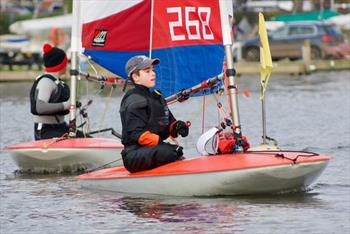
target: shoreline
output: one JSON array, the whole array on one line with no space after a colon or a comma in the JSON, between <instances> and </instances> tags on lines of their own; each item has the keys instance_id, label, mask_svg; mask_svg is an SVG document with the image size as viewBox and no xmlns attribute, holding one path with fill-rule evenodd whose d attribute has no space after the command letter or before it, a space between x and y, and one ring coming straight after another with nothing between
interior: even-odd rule
<instances>
[{"instance_id":1,"label":"shoreline","mask_svg":"<svg viewBox=\"0 0 350 234\"><path fill-rule=\"evenodd\" d=\"M273 66L272 73L277 74L292 75L298 75L309 74L313 72L324 71L346 70L350 70L350 59L342 59L340 60L319 60L311 61L308 63L302 60L292 61L288 61L280 60L282 61L273 62ZM15 71L5 70L0 70L0 82L9 82L34 81L35 78L45 72L43 70L19 70ZM234 64L234 67L238 76L251 75L258 75L260 72L260 62L249 62L241 61ZM111 73L105 70L97 69L104 75L108 72L111 76Z\"/></svg>"}]
</instances>

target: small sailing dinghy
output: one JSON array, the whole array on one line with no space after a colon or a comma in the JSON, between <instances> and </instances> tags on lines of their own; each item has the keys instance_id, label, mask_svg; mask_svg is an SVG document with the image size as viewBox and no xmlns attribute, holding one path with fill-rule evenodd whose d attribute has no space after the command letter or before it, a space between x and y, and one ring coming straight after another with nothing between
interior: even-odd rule
<instances>
[{"instance_id":1,"label":"small sailing dinghy","mask_svg":"<svg viewBox=\"0 0 350 234\"><path fill-rule=\"evenodd\" d=\"M61 172L77 172L85 170L94 169L105 165L112 164L113 167L121 164L120 153L123 147L119 140L104 138L53 138L53 139L34 141L22 143L6 147L10 152L13 159L22 172L46 173Z\"/></svg>"},{"instance_id":2,"label":"small sailing dinghy","mask_svg":"<svg viewBox=\"0 0 350 234\"><path fill-rule=\"evenodd\" d=\"M271 193L295 191L303 189L310 185L321 173L327 164L329 157L301 152L272 151L270 152L260 152L240 153L232 155L221 155L201 157L176 162L150 170L136 173L130 173L123 167L118 167L105 169L90 173L84 174L78 177L83 187L102 190L129 193L156 194L180 196L205 196Z\"/></svg>"},{"instance_id":3,"label":"small sailing dinghy","mask_svg":"<svg viewBox=\"0 0 350 234\"><path fill-rule=\"evenodd\" d=\"M121 143L120 139L112 138L76 138L76 117L77 113L76 98L76 84L78 76L85 76L87 79L99 82L102 86L110 84L118 84L118 80L107 78L104 76L92 76L78 70L78 56L81 49L81 29L79 21L79 17L74 17L72 27L71 49L72 53L71 60L71 79L70 92L71 90L70 125L71 129L68 135L57 138L21 143L5 147L5 150L8 150L14 161L22 172L45 173L72 173L104 167L122 165L121 155L120 153L124 147ZM118 136L114 129L110 128L86 133L88 134L97 133L111 130L114 136ZM79 109L81 115L86 115L86 108ZM90 102L84 106L91 105Z\"/></svg>"},{"instance_id":4,"label":"small sailing dinghy","mask_svg":"<svg viewBox=\"0 0 350 234\"><path fill-rule=\"evenodd\" d=\"M162 62L158 69L157 88L167 95L174 94L165 99L170 103L177 101L182 102L201 90L213 89L224 80L229 94L229 103L232 117L232 121L226 118L224 123L234 132L229 136L242 137L239 116L231 48L231 34L229 19L233 15L231 1L219 0L203 0L199 1L189 0L179 1L145 0L143 1L113 1L99 2L100 9L109 9L105 14L88 5L94 1L75 1L83 6L93 10L89 14L89 20L84 25L85 44L88 52L99 63L122 77L126 77L123 68L128 58L138 54L159 58ZM263 142L262 151L243 151L241 143L229 153L218 153L216 146L209 157L206 148L208 141L219 142L219 134L224 129L214 128L200 138L196 148L202 155L194 158L181 160L150 170L130 174L124 167L114 167L76 176L82 186L86 188L128 193L185 196L207 196L270 193L284 192L304 189L315 181L325 168L330 158L313 153L282 150ZM109 56L113 58L113 67L104 56L107 47ZM226 69L223 76L219 75L223 69L224 53L226 58ZM96 37L101 44L98 50L93 46ZM264 72L264 79L268 78ZM114 44L108 44L110 40Z\"/></svg>"}]
</instances>

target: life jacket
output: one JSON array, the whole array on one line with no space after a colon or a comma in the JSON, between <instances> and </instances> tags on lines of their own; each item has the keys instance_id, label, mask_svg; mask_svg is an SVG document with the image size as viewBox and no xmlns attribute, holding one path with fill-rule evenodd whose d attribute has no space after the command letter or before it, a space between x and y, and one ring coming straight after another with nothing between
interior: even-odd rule
<instances>
[{"instance_id":1,"label":"life jacket","mask_svg":"<svg viewBox=\"0 0 350 234\"><path fill-rule=\"evenodd\" d=\"M148 128L151 132L156 134L160 136L162 140L164 140L169 137L170 113L169 109L164 98L161 95L160 91L156 90L155 90L150 94L154 98L149 97L147 98L148 104L149 119L148 122Z\"/></svg>"},{"instance_id":2,"label":"life jacket","mask_svg":"<svg viewBox=\"0 0 350 234\"><path fill-rule=\"evenodd\" d=\"M227 154L235 152L236 148L235 149L236 141L236 140L233 133L229 132L219 132L217 136L218 146L218 153L223 154Z\"/></svg>"},{"instance_id":3,"label":"life jacket","mask_svg":"<svg viewBox=\"0 0 350 234\"><path fill-rule=\"evenodd\" d=\"M164 140L169 137L169 128L171 117L171 115L165 100L162 96L160 92L156 90L151 93L139 87L128 91L123 98L120 110L123 127L123 137L122 142L125 146L130 144L125 127L124 122L128 117L125 112L128 104L125 102L134 103L134 108L140 108L147 107L147 124L145 128L151 132L159 135L162 140Z\"/></svg>"},{"instance_id":4,"label":"life jacket","mask_svg":"<svg viewBox=\"0 0 350 234\"><path fill-rule=\"evenodd\" d=\"M36 104L37 100L36 88L40 80L44 78L48 78L57 84L57 91L52 93L49 100L49 103L58 103L68 101L70 97L70 91L69 86L60 80L58 80L53 76L49 74L43 74L43 75L37 78L33 84L31 89L30 91L30 95L31 113L35 115L44 115L37 112ZM62 111L50 114L43 114L46 115L53 115L51 116L60 115L65 115L69 113L69 110L65 110L63 111Z\"/></svg>"},{"instance_id":5,"label":"life jacket","mask_svg":"<svg viewBox=\"0 0 350 234\"><path fill-rule=\"evenodd\" d=\"M218 153L225 154L236 152L241 146L245 152L246 151L250 148L250 144L247 139L246 136L243 136L239 134L230 132L226 132L220 131L222 132L217 133L217 138L218 144L217 142L218 148Z\"/></svg>"}]
</instances>

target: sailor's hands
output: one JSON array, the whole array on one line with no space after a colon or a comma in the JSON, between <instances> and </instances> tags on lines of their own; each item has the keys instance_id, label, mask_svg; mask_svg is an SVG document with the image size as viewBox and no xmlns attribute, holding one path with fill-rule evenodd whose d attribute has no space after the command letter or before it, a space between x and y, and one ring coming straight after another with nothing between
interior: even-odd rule
<instances>
[{"instance_id":1,"label":"sailor's hands","mask_svg":"<svg viewBox=\"0 0 350 234\"><path fill-rule=\"evenodd\" d=\"M250 148L250 143L248 141L247 137L243 135L242 134L242 138L238 141L241 141L237 143L241 146L242 146L243 150L246 151Z\"/></svg>"},{"instance_id":2,"label":"sailor's hands","mask_svg":"<svg viewBox=\"0 0 350 234\"><path fill-rule=\"evenodd\" d=\"M71 105L70 100L71 99L67 100L69 101L63 102L64 110L69 110L70 108L70 103ZM82 105L83 104L79 101L76 101L76 108L80 108Z\"/></svg>"},{"instance_id":3,"label":"sailor's hands","mask_svg":"<svg viewBox=\"0 0 350 234\"><path fill-rule=\"evenodd\" d=\"M176 151L177 156L180 158L182 155L183 157L183 147L179 146L178 146L175 151Z\"/></svg>"},{"instance_id":4,"label":"sailor's hands","mask_svg":"<svg viewBox=\"0 0 350 234\"><path fill-rule=\"evenodd\" d=\"M180 120L179 122L178 120L175 126L175 130L176 128L177 133L183 137L184 137L188 136L189 132L189 128L187 124L188 123L184 123L186 122Z\"/></svg>"},{"instance_id":5,"label":"sailor's hands","mask_svg":"<svg viewBox=\"0 0 350 234\"><path fill-rule=\"evenodd\" d=\"M79 101L76 101L76 108L80 108L82 105L83 104Z\"/></svg>"},{"instance_id":6,"label":"sailor's hands","mask_svg":"<svg viewBox=\"0 0 350 234\"><path fill-rule=\"evenodd\" d=\"M64 111L65 110L69 110L70 108L70 100L69 100L65 102L63 102Z\"/></svg>"},{"instance_id":7,"label":"sailor's hands","mask_svg":"<svg viewBox=\"0 0 350 234\"><path fill-rule=\"evenodd\" d=\"M189 124L188 124L185 122L180 120L173 122L170 132L172 137L178 137L176 136L181 135L183 137L184 137L188 136L189 132Z\"/></svg>"}]
</instances>

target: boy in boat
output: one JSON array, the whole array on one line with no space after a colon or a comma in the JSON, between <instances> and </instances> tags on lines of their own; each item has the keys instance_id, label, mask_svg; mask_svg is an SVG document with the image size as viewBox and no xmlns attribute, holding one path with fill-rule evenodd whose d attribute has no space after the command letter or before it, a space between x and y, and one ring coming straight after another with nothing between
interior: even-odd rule
<instances>
[{"instance_id":1,"label":"boy in boat","mask_svg":"<svg viewBox=\"0 0 350 234\"><path fill-rule=\"evenodd\" d=\"M180 135L185 138L188 134L189 130L188 124L180 120L176 120L168 108L165 100L158 90L150 91L155 85L156 77L153 66L160 63L160 59L151 59L145 56L133 56L126 64L125 69L129 79L131 80L135 87L126 93L121 102L120 113L122 124L122 142L125 148L122 152L123 163L126 169L131 172L135 172L152 169L159 166L176 161L183 158L182 147L163 142L168 136L176 137Z\"/></svg>"},{"instance_id":2,"label":"boy in boat","mask_svg":"<svg viewBox=\"0 0 350 234\"><path fill-rule=\"evenodd\" d=\"M42 76L37 77L31 89L30 93L31 113L33 114L34 126L34 132L35 140L46 139L57 137L60 137L69 131L68 125L64 120L64 116L69 113L70 99L70 92L69 87L59 78L66 73L66 71L68 60L65 52L57 47L53 47L49 44L45 43L43 47L43 60L46 72Z\"/></svg>"}]
</instances>

